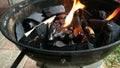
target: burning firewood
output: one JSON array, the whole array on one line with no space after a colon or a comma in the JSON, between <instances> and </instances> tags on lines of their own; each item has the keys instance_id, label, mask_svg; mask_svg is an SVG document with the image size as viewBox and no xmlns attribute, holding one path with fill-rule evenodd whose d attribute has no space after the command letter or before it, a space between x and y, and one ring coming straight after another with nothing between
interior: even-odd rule
<instances>
[{"instance_id":1,"label":"burning firewood","mask_svg":"<svg viewBox=\"0 0 120 68\"><path fill-rule=\"evenodd\" d=\"M90 38L93 39L94 38L95 40L95 33L91 27L90 26L86 26L85 29Z\"/></svg>"},{"instance_id":2,"label":"burning firewood","mask_svg":"<svg viewBox=\"0 0 120 68\"><path fill-rule=\"evenodd\" d=\"M83 10L82 13L81 20L83 29L89 41L89 42L94 43L95 37L95 32L94 31L89 24L85 16L85 12Z\"/></svg>"},{"instance_id":3,"label":"burning firewood","mask_svg":"<svg viewBox=\"0 0 120 68\"><path fill-rule=\"evenodd\" d=\"M74 15L76 16L74 19L73 28L74 26L74 35L76 38L79 34L82 38L80 39L82 39L81 42L83 42L87 41L87 38L85 34L81 25L82 21L81 23L80 18L78 15ZM77 41L80 42L80 40Z\"/></svg>"},{"instance_id":4,"label":"burning firewood","mask_svg":"<svg viewBox=\"0 0 120 68\"><path fill-rule=\"evenodd\" d=\"M113 19L115 22L116 23L119 25L120 25L119 17L120 15L120 6L115 10L114 11L107 19L106 17L106 20Z\"/></svg>"},{"instance_id":5,"label":"burning firewood","mask_svg":"<svg viewBox=\"0 0 120 68\"><path fill-rule=\"evenodd\" d=\"M85 47L87 49L88 49L89 41L87 38L87 37L84 31L82 26L81 25L81 21L79 17L75 15L74 18L74 20L72 24L68 23L71 25L67 27L63 26L64 25L68 22L65 21L66 17L67 19L66 14L61 14L61 10L60 8L60 12L58 11L59 14L56 15L59 17L54 16L37 25L35 25L32 29L25 33L25 36L30 39L26 39L29 44L35 43L37 42L34 42L39 40L41 43L41 39L43 44L46 43L48 43L42 47L46 49L51 49L53 47L63 48L69 46L67 47L71 46L76 45L78 44L81 47L77 47L81 49L83 47ZM51 11L57 9L55 8L60 7L64 8L61 6L56 6L54 7L50 7L50 11L49 10L47 12L44 8L44 12L46 13L49 12L51 13L51 15L57 14L53 12L51 12ZM48 23L52 23L51 24L49 28L48 27L47 29L48 25L44 25ZM72 49L74 50L78 49L76 48L76 47ZM85 28L89 30L91 29L89 28ZM43 40L45 39L48 41ZM77 1L78 3L80 2L78 1ZM83 5L82 5L83 7L85 6ZM92 32L91 30L90 32ZM38 45L37 43L36 45ZM48 15L49 17L49 14ZM47 45L49 46L46 46ZM87 46L87 48L86 47Z\"/></svg>"},{"instance_id":6,"label":"burning firewood","mask_svg":"<svg viewBox=\"0 0 120 68\"><path fill-rule=\"evenodd\" d=\"M30 25L32 24L32 27L26 31L25 32L23 37L18 37L20 42L24 44L32 46L37 48L41 48L49 50L59 50L66 51L83 50L90 49L96 47L100 47L114 42L120 39L120 25L116 24L116 23L111 15L109 17L106 11L101 10L97 10L93 9L94 10L88 10L84 8L87 7L78 0L72 0L74 1L73 6L70 12L68 13L65 12L65 9L63 5L54 6L43 9L43 14L40 15L40 20L39 22L37 18L35 21L36 22L37 20L37 24L31 23L27 24ZM116 12L117 10L117 14L120 11L118 7L118 9L114 11ZM31 18L32 14L31 16L28 18ZM16 34L18 35L18 31ZM116 13L114 16L117 15ZM17 27L16 31L18 29ZM44 17L44 22L43 20Z\"/></svg>"},{"instance_id":7,"label":"burning firewood","mask_svg":"<svg viewBox=\"0 0 120 68\"><path fill-rule=\"evenodd\" d=\"M50 44L48 41L48 46L42 46L46 49L54 50L58 49L57 50L65 49L66 50L70 47L68 46L72 47L70 46L75 46L75 48L72 48L72 50L76 50L77 49L76 46L78 43L78 46L77 47L81 49L80 47L82 47L85 49L88 49L88 45L85 36L81 26L79 23L77 18L75 17L74 21L72 22L74 22L73 25L70 25L72 26L65 28L61 26L64 24L64 20L66 15L63 14L61 19L61 15L60 14L58 18L56 18L56 19L51 26L50 32L51 32L50 36L49 37ZM87 44L87 45L83 46L85 44ZM76 31L76 35L75 33Z\"/></svg>"}]
</instances>

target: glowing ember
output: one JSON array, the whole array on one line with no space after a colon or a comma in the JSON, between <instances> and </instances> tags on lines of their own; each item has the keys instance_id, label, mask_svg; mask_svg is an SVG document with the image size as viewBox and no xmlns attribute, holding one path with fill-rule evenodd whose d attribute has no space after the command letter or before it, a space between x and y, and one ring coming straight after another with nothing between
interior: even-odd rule
<instances>
[{"instance_id":1,"label":"glowing ember","mask_svg":"<svg viewBox=\"0 0 120 68\"><path fill-rule=\"evenodd\" d=\"M105 19L106 20L108 21L112 19L119 13L120 9L120 7L118 7L114 12Z\"/></svg>"},{"instance_id":2,"label":"glowing ember","mask_svg":"<svg viewBox=\"0 0 120 68\"><path fill-rule=\"evenodd\" d=\"M79 35L81 30L82 32L82 27L78 25L74 30L74 36L77 37L78 35L78 33Z\"/></svg>"},{"instance_id":3,"label":"glowing ember","mask_svg":"<svg viewBox=\"0 0 120 68\"><path fill-rule=\"evenodd\" d=\"M79 0L74 0L74 3L72 8L70 12L66 18L65 21L65 25L64 23L63 27L66 27L70 25L72 21L74 14L74 13L76 10L85 8L85 4L84 6Z\"/></svg>"}]
</instances>

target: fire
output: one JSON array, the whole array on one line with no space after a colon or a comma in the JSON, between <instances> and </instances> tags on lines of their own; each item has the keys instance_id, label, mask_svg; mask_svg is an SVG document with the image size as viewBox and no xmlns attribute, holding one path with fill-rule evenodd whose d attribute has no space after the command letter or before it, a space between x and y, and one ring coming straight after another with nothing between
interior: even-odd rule
<instances>
[{"instance_id":1,"label":"fire","mask_svg":"<svg viewBox=\"0 0 120 68\"><path fill-rule=\"evenodd\" d=\"M84 6L80 1L81 0L73 0L74 2L73 6L71 10L67 16L65 20L65 25L64 23L63 27L66 27L70 25L73 19L74 14L76 10L85 8L85 4Z\"/></svg>"},{"instance_id":2,"label":"fire","mask_svg":"<svg viewBox=\"0 0 120 68\"><path fill-rule=\"evenodd\" d=\"M104 20L107 20L108 21L112 19L119 13L120 9L120 7L119 7L115 10L113 10L115 11Z\"/></svg>"}]
</instances>

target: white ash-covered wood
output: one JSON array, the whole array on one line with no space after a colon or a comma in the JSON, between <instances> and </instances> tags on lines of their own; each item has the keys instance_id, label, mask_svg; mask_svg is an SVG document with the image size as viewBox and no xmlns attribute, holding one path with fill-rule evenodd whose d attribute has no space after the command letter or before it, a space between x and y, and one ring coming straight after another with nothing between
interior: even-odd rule
<instances>
[{"instance_id":1,"label":"white ash-covered wood","mask_svg":"<svg viewBox=\"0 0 120 68\"><path fill-rule=\"evenodd\" d=\"M15 33L17 41L18 41L23 37L25 32L23 27L21 23L22 22L17 22L15 25Z\"/></svg>"},{"instance_id":2,"label":"white ash-covered wood","mask_svg":"<svg viewBox=\"0 0 120 68\"><path fill-rule=\"evenodd\" d=\"M48 17L56 14L63 13L65 12L65 9L63 5L58 5L56 6L50 7L43 9L43 13Z\"/></svg>"}]
</instances>

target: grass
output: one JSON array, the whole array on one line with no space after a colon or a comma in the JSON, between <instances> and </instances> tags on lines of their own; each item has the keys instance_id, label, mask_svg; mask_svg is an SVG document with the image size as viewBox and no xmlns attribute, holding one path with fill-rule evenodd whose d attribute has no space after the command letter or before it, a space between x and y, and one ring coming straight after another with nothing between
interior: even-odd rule
<instances>
[{"instance_id":1,"label":"grass","mask_svg":"<svg viewBox=\"0 0 120 68\"><path fill-rule=\"evenodd\" d=\"M111 54L107 57L105 58L105 62L108 68L120 68L120 46L118 47L117 48L117 49Z\"/></svg>"}]
</instances>

